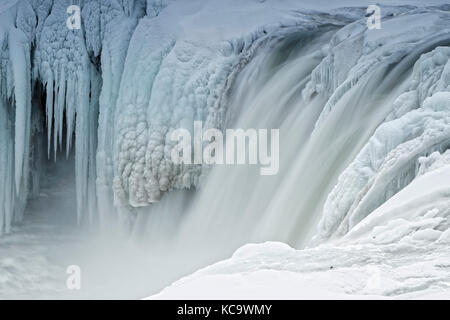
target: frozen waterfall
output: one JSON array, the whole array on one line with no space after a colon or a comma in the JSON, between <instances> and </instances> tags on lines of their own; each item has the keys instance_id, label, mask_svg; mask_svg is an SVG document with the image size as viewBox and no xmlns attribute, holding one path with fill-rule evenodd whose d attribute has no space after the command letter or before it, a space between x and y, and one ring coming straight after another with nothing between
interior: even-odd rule
<instances>
[{"instance_id":1,"label":"frozen waterfall","mask_svg":"<svg viewBox=\"0 0 450 320\"><path fill-rule=\"evenodd\" d=\"M420 229L423 237L444 244L449 231L448 185L432 176L450 165L450 10L448 5L423 6L412 1L410 5L382 5L382 29L368 29L366 9L350 1L346 9L316 1L192 0L79 0L81 28L67 28L69 0L4 0L0 6L0 208L0 235L12 234L26 217L44 191L58 192L48 182L62 185L66 213L89 233L136 242L146 255L137 254L144 266L161 264L171 270L148 289L152 294L184 274L229 256L238 248L248 243L280 241L298 249L340 244L381 235L376 244L400 242L390 233L400 219L428 219L429 224L408 221L402 228L405 238ZM194 121L202 121L206 129L257 128L280 129L280 170L275 176L261 176L257 166L175 164L170 157L176 143L168 138L174 130L182 128L192 132ZM424 194L421 185L436 180L436 193ZM72 190L75 205L69 200Z\"/></svg>"}]
</instances>

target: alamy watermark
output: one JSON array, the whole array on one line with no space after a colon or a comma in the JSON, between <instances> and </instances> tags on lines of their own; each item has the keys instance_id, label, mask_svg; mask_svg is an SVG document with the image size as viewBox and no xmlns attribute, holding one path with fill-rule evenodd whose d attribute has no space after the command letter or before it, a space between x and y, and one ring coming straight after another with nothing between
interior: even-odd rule
<instances>
[{"instance_id":1,"label":"alamy watermark","mask_svg":"<svg viewBox=\"0 0 450 320\"><path fill-rule=\"evenodd\" d=\"M377 29L381 29L381 9L379 6L375 5L371 5L367 8L366 12L367 22L367 26L369 30Z\"/></svg>"},{"instance_id":2,"label":"alamy watermark","mask_svg":"<svg viewBox=\"0 0 450 320\"><path fill-rule=\"evenodd\" d=\"M71 30L77 30L81 29L81 10L79 6L77 5L72 5L67 8L67 12L70 16L67 18L66 23L67 27Z\"/></svg>"},{"instance_id":3,"label":"alamy watermark","mask_svg":"<svg viewBox=\"0 0 450 320\"><path fill-rule=\"evenodd\" d=\"M268 129L226 129L225 136L221 130L212 128L212 129L203 130L203 123L200 121L194 121L193 138L190 130L184 129L177 129L170 133L170 140L178 142L172 150L171 155L172 161L176 164L190 164L245 165L243 164L255 165L259 164L261 166L260 171L260 175L276 175L279 170L279 129L270 129L270 142L268 135Z\"/></svg>"},{"instance_id":4,"label":"alamy watermark","mask_svg":"<svg viewBox=\"0 0 450 320\"><path fill-rule=\"evenodd\" d=\"M71 265L67 267L66 272L69 275L66 281L66 286L68 290L80 290L81 288L81 268L77 265Z\"/></svg>"},{"instance_id":5,"label":"alamy watermark","mask_svg":"<svg viewBox=\"0 0 450 320\"><path fill-rule=\"evenodd\" d=\"M367 22L367 26L369 30L377 29L381 29L381 8L377 5L370 5L366 11ZM66 9L69 16L66 21L67 27L71 30L77 30L81 29L81 10L80 6L76 5L71 5Z\"/></svg>"}]
</instances>

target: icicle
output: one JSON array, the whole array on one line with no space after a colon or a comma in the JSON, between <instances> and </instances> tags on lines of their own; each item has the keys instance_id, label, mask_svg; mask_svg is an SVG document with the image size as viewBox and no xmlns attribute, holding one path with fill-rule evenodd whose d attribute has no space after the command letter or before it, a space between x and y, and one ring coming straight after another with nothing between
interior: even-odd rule
<instances>
[{"instance_id":1,"label":"icicle","mask_svg":"<svg viewBox=\"0 0 450 320\"><path fill-rule=\"evenodd\" d=\"M14 183L14 141L12 135L11 116L7 111L8 106L5 102L5 97L0 97L0 181L3 181L0 185L0 235L4 233L9 233L14 212L16 199Z\"/></svg>"},{"instance_id":2,"label":"icicle","mask_svg":"<svg viewBox=\"0 0 450 320\"><path fill-rule=\"evenodd\" d=\"M81 223L84 215L84 211L86 207L87 195L87 180L89 156L88 153L89 126L88 125L89 103L90 84L89 79L90 74L80 70L78 73L78 79L81 79L78 84L78 96L76 126L75 164L77 196L77 210L78 222Z\"/></svg>"},{"instance_id":3,"label":"icicle","mask_svg":"<svg viewBox=\"0 0 450 320\"><path fill-rule=\"evenodd\" d=\"M62 149L63 130L64 114L65 109L66 87L66 71L64 67L65 66L61 66L60 77L59 75L58 92L58 100L55 106L55 135L54 133L55 141L55 155L59 145Z\"/></svg>"},{"instance_id":4,"label":"icicle","mask_svg":"<svg viewBox=\"0 0 450 320\"><path fill-rule=\"evenodd\" d=\"M7 123L8 115L5 109L3 102L3 97L0 96L0 180L3 181L0 185L0 235L2 235L5 225L6 211L5 209L6 203L10 200L5 198L6 194L6 190L9 186L5 184L7 175L9 171L8 164L8 147L11 142L9 139L9 135Z\"/></svg>"},{"instance_id":5,"label":"icicle","mask_svg":"<svg viewBox=\"0 0 450 320\"><path fill-rule=\"evenodd\" d=\"M29 45L26 38L23 33L16 29L11 29L9 38L9 44L11 68L14 76L14 95L16 111L15 136L15 179L16 191L19 195L22 184L22 178L26 176L25 165L29 150L29 139L31 111L31 83L29 49Z\"/></svg>"},{"instance_id":6,"label":"icicle","mask_svg":"<svg viewBox=\"0 0 450 320\"><path fill-rule=\"evenodd\" d=\"M69 77L67 81L66 104L66 124L67 128L66 135L66 156L68 159L72 144L74 129L75 116L76 106L76 96L75 92L76 84L76 80L71 77Z\"/></svg>"},{"instance_id":7,"label":"icicle","mask_svg":"<svg viewBox=\"0 0 450 320\"><path fill-rule=\"evenodd\" d=\"M60 83L59 78L60 74L59 69L59 65L57 62L54 67L56 71L54 73L54 77L55 81L54 86L54 95L53 114L54 118L53 119L54 124L53 125L53 144L54 160L56 163L57 152L58 146L57 142L59 133L59 114L58 110L60 94L59 93L59 85Z\"/></svg>"},{"instance_id":8,"label":"icicle","mask_svg":"<svg viewBox=\"0 0 450 320\"><path fill-rule=\"evenodd\" d=\"M11 224L12 218L14 211L15 205L14 182L14 177L13 170L8 170L5 181L6 188L5 197L6 200L5 205L5 233L10 233ZM14 164L13 153L14 147L13 143L9 143L7 150L7 170L8 168L12 169Z\"/></svg>"},{"instance_id":9,"label":"icicle","mask_svg":"<svg viewBox=\"0 0 450 320\"><path fill-rule=\"evenodd\" d=\"M46 116L47 128L47 157L50 158L51 142L52 129L53 119L53 97L54 87L53 85L54 83L52 74L50 70L47 71L47 76L48 76L46 85L47 93L46 108L46 112L47 118Z\"/></svg>"}]
</instances>

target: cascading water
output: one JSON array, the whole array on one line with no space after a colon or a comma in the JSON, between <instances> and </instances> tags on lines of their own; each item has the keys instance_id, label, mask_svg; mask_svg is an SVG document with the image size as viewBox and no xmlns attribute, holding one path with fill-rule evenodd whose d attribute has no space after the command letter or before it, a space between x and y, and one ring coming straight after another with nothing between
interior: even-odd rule
<instances>
[{"instance_id":1,"label":"cascading water","mask_svg":"<svg viewBox=\"0 0 450 320\"><path fill-rule=\"evenodd\" d=\"M352 161L379 125L390 113L395 100L405 89L410 78L413 59L407 56L397 64L383 66L367 73L362 81L348 91L338 102L324 120L318 122L327 100L318 95L309 101L305 98L305 87L311 79L311 72L324 58L322 49L336 32L331 28L323 28L307 36L303 33L292 32L287 36L264 45L238 76L227 98L227 128L280 128L281 154L280 172L274 176L260 176L259 166L214 166L207 174L194 194L169 194L166 199L140 214L136 221L137 234L141 234L150 246L165 252L168 244L176 259L192 269L228 256L241 246L249 242L282 241L298 248L306 246L315 234L326 198L335 185L340 174ZM410 56L418 56L420 48Z\"/></svg>"},{"instance_id":2,"label":"cascading water","mask_svg":"<svg viewBox=\"0 0 450 320\"><path fill-rule=\"evenodd\" d=\"M187 250L186 246L202 255L209 260L227 256L241 245L250 241L276 239L287 239L285 229L275 227L275 231L262 229L270 215L267 211L274 200L278 191L290 175L300 153L314 127L314 123L320 114L321 98L316 99L313 103L303 104L302 91L309 80L311 72L319 63L323 57L321 51L322 46L327 43L334 32L331 28L322 28L310 34L296 33L295 29L280 39L273 40L261 47L250 63L240 73L225 100L228 110L225 128L280 128L280 171L275 176L261 176L259 166L243 165L236 166L228 165L212 167L201 181L196 193L182 205L176 203L176 199L167 200L169 206L157 204L151 211L150 217L145 212L139 216L136 225L142 226L145 219L148 226L161 226L160 217L177 220L173 232L161 231L149 232L149 243L171 243L176 247L180 246L182 251ZM186 201L184 197L178 197L179 201ZM177 206L184 211L177 213ZM303 234L299 229L296 234Z\"/></svg>"}]
</instances>

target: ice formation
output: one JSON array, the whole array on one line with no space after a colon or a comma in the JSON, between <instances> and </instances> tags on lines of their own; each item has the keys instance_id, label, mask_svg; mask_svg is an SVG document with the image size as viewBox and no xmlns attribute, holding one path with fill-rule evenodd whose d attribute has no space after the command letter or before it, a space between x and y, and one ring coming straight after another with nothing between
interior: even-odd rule
<instances>
[{"instance_id":1,"label":"ice formation","mask_svg":"<svg viewBox=\"0 0 450 320\"><path fill-rule=\"evenodd\" d=\"M172 165L168 156L173 143L165 141L167 132L185 125L189 130L193 119L202 120L209 126L223 127L225 110L221 101L232 78L251 57L255 49L269 38L279 36L291 27L297 26L306 30L328 23L344 23L330 15L324 15L322 21L292 9L296 7L294 0L284 3L247 1L244 12L238 8L243 4L232 1L221 3L170 1L81 1L81 30L67 28L69 1L22 0L8 1L2 5L2 100L9 124L8 135L13 138L14 161L5 159L5 178L14 171L14 193L3 191L1 197L7 197L3 216L20 219L30 186L28 165L33 162L30 151L32 98L36 96L34 109L39 108L43 96L48 157L56 157L56 153L64 146L68 154L75 140L78 220L94 223L107 220L125 206L126 216L132 208L146 206L160 199L163 193L172 189L196 186L202 169L198 166L182 167ZM212 23L222 30L218 35L204 33ZM229 23L240 14L241 18L234 26ZM253 18L247 19L247 10L254 10ZM344 22L352 19L341 15Z\"/></svg>"},{"instance_id":2,"label":"ice formation","mask_svg":"<svg viewBox=\"0 0 450 320\"><path fill-rule=\"evenodd\" d=\"M37 1L9 1L1 9L2 72L1 76L2 130L3 148L8 151L3 152L2 181L10 181L2 192L2 226L0 230L8 232L12 220L20 221L31 185L29 164L36 162L30 149L30 142L33 138L32 123L32 113L39 117L41 96L45 96L45 126L47 130L47 157L56 157L57 150L66 146L68 155L75 137L78 221L98 222L97 210L96 179L97 174L96 157L103 160L101 151L108 142L103 130L99 130L98 119L105 125L100 128L110 127L109 117L113 116L114 94L117 90L129 39L138 19L145 14L145 4L141 1L84 1L82 8L83 28L70 30L65 24L69 16L66 9L73 3L69 1ZM99 180L108 172L102 162L99 170ZM31 99L37 95L33 105Z\"/></svg>"},{"instance_id":3,"label":"ice formation","mask_svg":"<svg viewBox=\"0 0 450 320\"><path fill-rule=\"evenodd\" d=\"M230 25L229 17L239 20L241 3L209 4L200 2L179 3L174 7L168 6L156 19L149 15L141 20L131 40L117 104L123 107L118 111L115 132L115 150L116 173L114 180L114 190L117 197L135 207L147 206L152 203L160 200L163 193L171 189L190 188L197 185L202 168L198 166L184 166L174 165L170 158L170 151L176 143L169 140L170 132L180 127L193 131L193 122L197 120L205 123L206 128L223 128L226 111L223 99L233 75L241 69L260 45L269 38L279 36L295 26L306 31L313 29L322 24L337 22L331 17L325 17L320 23L317 18L298 13L294 15L284 8L280 13L270 14L265 6L260 6L250 2L246 5L255 10L251 18L245 17L245 24ZM215 28L223 30L218 34L205 33L212 20ZM259 25L259 21L264 21L264 25Z\"/></svg>"},{"instance_id":4,"label":"ice formation","mask_svg":"<svg viewBox=\"0 0 450 320\"><path fill-rule=\"evenodd\" d=\"M366 216L407 185L417 176L421 157L437 151L442 152L448 150L450 137L449 124L450 96L449 90L448 73L450 62L450 52L447 47L439 47L425 55L416 63L412 78L411 90L401 95L394 104L398 115L404 113L396 119L385 122L379 127L353 162L341 176L338 183L327 199L324 209L324 216L320 224L321 231L316 237L326 237L335 232L338 236L345 234Z\"/></svg>"},{"instance_id":5,"label":"ice formation","mask_svg":"<svg viewBox=\"0 0 450 320\"><path fill-rule=\"evenodd\" d=\"M0 6L0 187L0 234L11 232L11 225L21 220L29 197L38 192L41 157L57 158L58 152L75 153L77 210L79 223L106 226L117 221L135 231L150 221L152 237L179 245L196 238L204 242L215 241L225 248L218 256L222 257L238 246L251 241L278 240L300 247L311 246L302 253L292 253L287 248L268 245L268 251L280 251L294 261L306 259L314 265L313 256L320 253L349 257L362 264L364 259L348 254L347 249L361 244L374 254L378 247L389 256L389 243L399 247L426 243L430 250L429 260L434 264L449 242L448 204L448 169L450 162L450 7L437 0L435 6L419 4L382 6L382 30L368 30L366 23L366 9L349 0L345 9L321 1L273 0L77 0L81 10L81 29L67 28L69 0L3 0ZM175 143L169 139L171 132L179 128L193 130L194 121L202 121L206 128L225 128L229 125L281 128L282 156L279 175L266 181L246 169L211 168L200 165L174 165L170 155ZM392 295L407 289L394 286L379 294ZM413 247L410 258L422 252ZM242 251L232 259L242 262ZM183 193L186 189L195 190L195 195ZM395 271L391 281L399 281ZM410 287L426 285L419 281ZM337 246L327 251L331 243Z\"/></svg>"}]
</instances>

